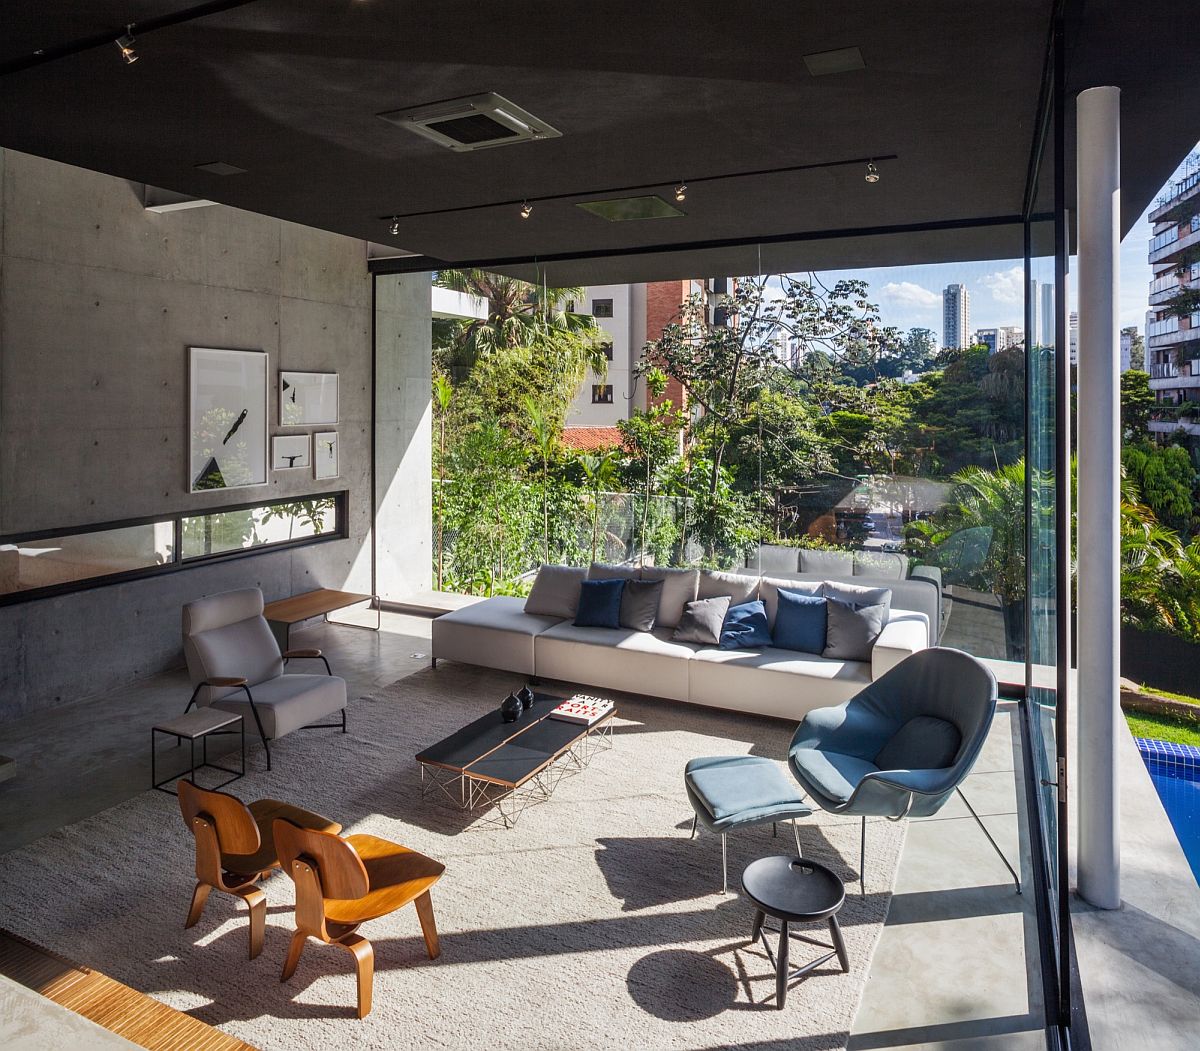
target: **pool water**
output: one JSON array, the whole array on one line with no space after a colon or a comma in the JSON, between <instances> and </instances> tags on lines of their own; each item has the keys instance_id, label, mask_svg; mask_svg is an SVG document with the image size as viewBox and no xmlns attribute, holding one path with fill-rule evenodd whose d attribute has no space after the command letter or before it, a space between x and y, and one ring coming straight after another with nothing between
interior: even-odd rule
<instances>
[{"instance_id":1,"label":"pool water","mask_svg":"<svg viewBox=\"0 0 1200 1051\"><path fill-rule=\"evenodd\" d=\"M1195 877L1200 883L1200 748L1147 739L1135 738L1136 742L1157 791Z\"/></svg>"}]
</instances>

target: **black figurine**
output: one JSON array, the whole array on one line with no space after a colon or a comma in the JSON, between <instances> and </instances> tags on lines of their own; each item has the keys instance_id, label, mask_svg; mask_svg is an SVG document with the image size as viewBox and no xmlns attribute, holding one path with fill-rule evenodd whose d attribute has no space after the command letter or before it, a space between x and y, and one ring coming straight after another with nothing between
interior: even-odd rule
<instances>
[{"instance_id":1,"label":"black figurine","mask_svg":"<svg viewBox=\"0 0 1200 1051\"><path fill-rule=\"evenodd\" d=\"M535 697L533 692L527 684L518 691L516 695L522 704L523 708L527 710L531 708L534 702Z\"/></svg>"},{"instance_id":2,"label":"black figurine","mask_svg":"<svg viewBox=\"0 0 1200 1051\"><path fill-rule=\"evenodd\" d=\"M523 706L521 701L517 696L510 694L505 698L500 707L500 712L504 722L514 722L519 719L523 711Z\"/></svg>"}]
</instances>

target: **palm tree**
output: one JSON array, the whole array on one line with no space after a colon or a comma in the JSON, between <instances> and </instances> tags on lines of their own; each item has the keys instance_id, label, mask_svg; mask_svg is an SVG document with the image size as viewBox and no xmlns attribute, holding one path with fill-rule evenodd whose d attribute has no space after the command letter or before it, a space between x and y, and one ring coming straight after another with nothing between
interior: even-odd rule
<instances>
[{"instance_id":1,"label":"palm tree","mask_svg":"<svg viewBox=\"0 0 1200 1051\"><path fill-rule=\"evenodd\" d=\"M613 484L616 478L617 456L613 450L603 450L596 454L583 454L578 458L586 478L592 497L592 536L591 561L595 563L599 536L599 520L600 494L605 487Z\"/></svg>"},{"instance_id":2,"label":"palm tree","mask_svg":"<svg viewBox=\"0 0 1200 1051\"><path fill-rule=\"evenodd\" d=\"M453 395L453 389L448 377L439 373L433 380L433 396L435 409L438 418L439 436L438 469L437 540L437 590L442 591L444 547L443 541L444 505L446 442L446 422Z\"/></svg>"},{"instance_id":3,"label":"palm tree","mask_svg":"<svg viewBox=\"0 0 1200 1051\"><path fill-rule=\"evenodd\" d=\"M438 319L434 321L434 345L450 347L451 366L469 369L478 359L500 351L521 348L563 354L574 361L580 358L599 376L605 375L607 362L594 317L568 309L585 294L583 287L548 287L477 269L452 269L437 272L436 285L486 300L488 307L487 319L480 320Z\"/></svg>"},{"instance_id":4,"label":"palm tree","mask_svg":"<svg viewBox=\"0 0 1200 1051\"><path fill-rule=\"evenodd\" d=\"M548 463L555 450L557 439L557 432L548 415L532 395L527 395L523 401L528 417L528 425L537 452L541 460L541 478L543 521L543 563L549 563L548 467Z\"/></svg>"}]
</instances>

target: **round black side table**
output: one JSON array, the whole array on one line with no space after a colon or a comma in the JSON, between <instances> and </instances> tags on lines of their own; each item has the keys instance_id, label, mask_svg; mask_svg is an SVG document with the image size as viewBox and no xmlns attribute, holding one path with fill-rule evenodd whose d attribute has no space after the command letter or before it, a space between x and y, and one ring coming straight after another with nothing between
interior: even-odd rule
<instances>
[{"instance_id":1,"label":"round black side table","mask_svg":"<svg viewBox=\"0 0 1200 1051\"><path fill-rule=\"evenodd\" d=\"M844 884L831 870L821 865L798 857L776 856L755 860L743 871L742 884L744 893L756 909L752 931L752 940L761 940L776 973L777 1009L784 1009L788 984L837 956L844 973L849 971L848 957L836 916L845 901ZM789 943L791 937L832 951L794 970L789 970ZM812 923L827 919L832 945L789 930L789 924ZM778 955L772 953L764 931L775 930L764 925L766 915L779 920Z\"/></svg>"}]
</instances>

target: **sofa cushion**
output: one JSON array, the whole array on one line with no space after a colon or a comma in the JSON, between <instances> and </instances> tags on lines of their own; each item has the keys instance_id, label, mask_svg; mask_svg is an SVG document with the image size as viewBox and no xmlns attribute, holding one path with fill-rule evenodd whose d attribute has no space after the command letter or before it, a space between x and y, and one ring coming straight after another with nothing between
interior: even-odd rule
<instances>
[{"instance_id":1,"label":"sofa cushion","mask_svg":"<svg viewBox=\"0 0 1200 1051\"><path fill-rule=\"evenodd\" d=\"M688 668L698 647L670 640L671 629L657 629L653 632L639 632L624 628L612 629L579 627L570 622L562 622L534 638L536 674L544 678L580 683L595 688L621 690L684 701L688 700Z\"/></svg>"},{"instance_id":2,"label":"sofa cushion","mask_svg":"<svg viewBox=\"0 0 1200 1051\"><path fill-rule=\"evenodd\" d=\"M623 582L619 613L619 626L645 632L651 631L655 627L663 586L663 581L648 581L631 579Z\"/></svg>"},{"instance_id":3,"label":"sofa cushion","mask_svg":"<svg viewBox=\"0 0 1200 1051\"><path fill-rule=\"evenodd\" d=\"M811 811L794 781L784 773L776 762L766 757L749 755L733 756L711 756L692 759L685 765L684 778L689 794L700 803L711 823L717 826L718 830L799 816L807 816Z\"/></svg>"},{"instance_id":4,"label":"sofa cushion","mask_svg":"<svg viewBox=\"0 0 1200 1051\"><path fill-rule=\"evenodd\" d=\"M674 627L679 624L686 604L696 599L700 574L698 569L655 567L647 566L642 568L641 579L645 581L662 580L664 584L656 622L659 627Z\"/></svg>"},{"instance_id":5,"label":"sofa cushion","mask_svg":"<svg viewBox=\"0 0 1200 1051\"><path fill-rule=\"evenodd\" d=\"M583 568L560 565L543 565L538 571L532 590L524 605L524 611L529 614L567 619L575 616L579 604L580 585L586 577L586 572Z\"/></svg>"},{"instance_id":6,"label":"sofa cushion","mask_svg":"<svg viewBox=\"0 0 1200 1051\"><path fill-rule=\"evenodd\" d=\"M747 561L747 567L764 575L779 573L794 573L799 571L799 549L781 545L770 545L764 544L759 546Z\"/></svg>"},{"instance_id":7,"label":"sofa cushion","mask_svg":"<svg viewBox=\"0 0 1200 1051\"><path fill-rule=\"evenodd\" d=\"M887 611L891 608L892 592L890 588L864 586L833 580L825 580L823 584L823 592L827 598L835 598L850 605L865 606L882 604Z\"/></svg>"},{"instance_id":8,"label":"sofa cushion","mask_svg":"<svg viewBox=\"0 0 1200 1051\"><path fill-rule=\"evenodd\" d=\"M779 577L763 577L759 583L759 598L763 601L767 616L769 626L773 632L778 608L778 592L782 587L794 593L818 596L824 596L823 581L797 581Z\"/></svg>"},{"instance_id":9,"label":"sofa cushion","mask_svg":"<svg viewBox=\"0 0 1200 1051\"><path fill-rule=\"evenodd\" d=\"M831 751L819 751L809 748L798 748L792 751L793 765L802 768L806 778L817 791L836 803L844 803L849 800L862 778L868 774L878 771L878 767L868 760Z\"/></svg>"},{"instance_id":10,"label":"sofa cushion","mask_svg":"<svg viewBox=\"0 0 1200 1051\"><path fill-rule=\"evenodd\" d=\"M700 573L696 598L708 598L722 595L730 597L732 606L737 606L758 598L758 577L703 569Z\"/></svg>"},{"instance_id":11,"label":"sofa cushion","mask_svg":"<svg viewBox=\"0 0 1200 1051\"><path fill-rule=\"evenodd\" d=\"M825 576L853 576L853 557L851 552L839 550L809 549L801 548L799 555L800 571L804 573L816 573Z\"/></svg>"},{"instance_id":12,"label":"sofa cushion","mask_svg":"<svg viewBox=\"0 0 1200 1051\"><path fill-rule=\"evenodd\" d=\"M605 563L598 563L592 562L587 572L587 579L594 580L603 580L620 579L624 580L641 578L641 571L639 567Z\"/></svg>"},{"instance_id":13,"label":"sofa cushion","mask_svg":"<svg viewBox=\"0 0 1200 1051\"><path fill-rule=\"evenodd\" d=\"M919 769L942 769L952 766L962 742L962 736L958 728L951 722L931 716L922 715L905 722L879 752L874 761L880 770Z\"/></svg>"},{"instance_id":14,"label":"sofa cushion","mask_svg":"<svg viewBox=\"0 0 1200 1051\"><path fill-rule=\"evenodd\" d=\"M888 610L884 604L860 605L849 603L837 598L827 598L826 644L822 655L829 659L859 661L870 661L872 649L887 620Z\"/></svg>"},{"instance_id":15,"label":"sofa cushion","mask_svg":"<svg viewBox=\"0 0 1200 1051\"><path fill-rule=\"evenodd\" d=\"M774 646L785 649L813 653L822 653L826 645L828 599L822 596L794 592L787 589L778 589L778 613L771 634Z\"/></svg>"},{"instance_id":16,"label":"sofa cushion","mask_svg":"<svg viewBox=\"0 0 1200 1051\"><path fill-rule=\"evenodd\" d=\"M855 550L853 554L853 575L873 576L903 579L907 576L909 560L907 555L897 552Z\"/></svg>"},{"instance_id":17,"label":"sofa cushion","mask_svg":"<svg viewBox=\"0 0 1200 1051\"><path fill-rule=\"evenodd\" d=\"M347 694L345 681L339 677L319 674L285 674L250 687L255 709L268 739L274 739L313 723L334 721L327 717L346 707ZM245 693L240 689L213 702L212 707L242 715L247 736L252 741L259 731Z\"/></svg>"},{"instance_id":18,"label":"sofa cushion","mask_svg":"<svg viewBox=\"0 0 1200 1051\"><path fill-rule=\"evenodd\" d=\"M772 641L763 604L760 599L744 603L730 606L722 626L719 645L723 650L755 648L772 645Z\"/></svg>"},{"instance_id":19,"label":"sofa cushion","mask_svg":"<svg viewBox=\"0 0 1200 1051\"><path fill-rule=\"evenodd\" d=\"M715 596L707 599L698 599L690 602L686 605L681 619L672 636L673 641L696 643L703 645L719 645L722 627L730 605L730 599L726 596Z\"/></svg>"},{"instance_id":20,"label":"sofa cushion","mask_svg":"<svg viewBox=\"0 0 1200 1051\"><path fill-rule=\"evenodd\" d=\"M432 654L435 659L446 659L529 675L534 674L534 636L562 622L563 618L525 613L525 602L519 597L496 596L469 605L434 619L432 623Z\"/></svg>"},{"instance_id":21,"label":"sofa cushion","mask_svg":"<svg viewBox=\"0 0 1200 1051\"><path fill-rule=\"evenodd\" d=\"M573 622L578 626L587 627L620 628L620 614L623 594L626 583L625 579L582 580L580 587L580 595L577 612Z\"/></svg>"},{"instance_id":22,"label":"sofa cushion","mask_svg":"<svg viewBox=\"0 0 1200 1051\"><path fill-rule=\"evenodd\" d=\"M185 638L185 650L189 651L189 666L195 665L202 673L194 678L232 677L244 678L252 685L281 675L284 669L279 647L266 621L260 613L243 621L203 631ZM214 688L206 697L210 700L227 692Z\"/></svg>"}]
</instances>

